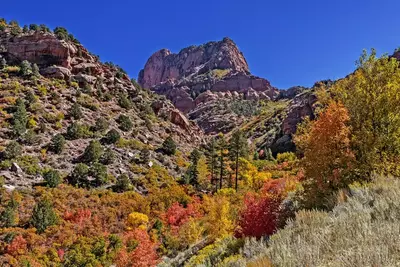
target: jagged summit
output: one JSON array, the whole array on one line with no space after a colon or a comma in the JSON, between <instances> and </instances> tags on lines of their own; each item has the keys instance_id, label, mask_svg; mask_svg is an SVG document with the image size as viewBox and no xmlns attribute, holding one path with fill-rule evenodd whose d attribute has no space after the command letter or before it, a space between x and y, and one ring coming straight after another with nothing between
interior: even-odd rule
<instances>
[{"instance_id":1,"label":"jagged summit","mask_svg":"<svg viewBox=\"0 0 400 267\"><path fill-rule=\"evenodd\" d=\"M151 56L145 65L144 69L140 71L138 81L143 87L148 88L157 93L165 96L172 101L175 106L199 124L201 128L208 133L227 132L239 124L243 120L233 113L227 114L227 108L220 103L227 101L232 102L268 100L276 97L278 91L265 79L251 75L246 59L235 43L229 38L216 42L209 42L199 46L192 46L182 49L179 53L175 54L166 49L162 49ZM213 110L212 115L204 112Z\"/></svg>"},{"instance_id":2,"label":"jagged summit","mask_svg":"<svg viewBox=\"0 0 400 267\"><path fill-rule=\"evenodd\" d=\"M215 69L225 70L229 70L233 72L241 72L249 74L249 68L245 58L236 45L230 38L225 38L221 41L217 42L211 42L198 46L191 46L183 49L177 54L172 53L169 49L163 49L153 54L148 60L144 68L139 75L138 81L144 88L150 88L168 80L177 80L195 74L203 74Z\"/></svg>"}]
</instances>

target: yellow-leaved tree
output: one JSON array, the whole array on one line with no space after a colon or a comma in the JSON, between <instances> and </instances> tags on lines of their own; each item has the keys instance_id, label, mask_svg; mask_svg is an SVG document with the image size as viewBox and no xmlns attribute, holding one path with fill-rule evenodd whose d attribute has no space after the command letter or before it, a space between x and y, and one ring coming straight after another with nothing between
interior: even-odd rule
<instances>
[{"instance_id":1,"label":"yellow-leaved tree","mask_svg":"<svg viewBox=\"0 0 400 267\"><path fill-rule=\"evenodd\" d=\"M349 122L352 130L352 137L351 141L359 166L360 175L363 179L368 178L372 172L400 175L400 95L399 91L400 87L400 72L398 59L384 55L381 59L377 57L374 49L369 56L365 50L357 63L358 67L354 73L336 83L331 89L332 94L345 105L348 111L350 118Z\"/></svg>"}]
</instances>

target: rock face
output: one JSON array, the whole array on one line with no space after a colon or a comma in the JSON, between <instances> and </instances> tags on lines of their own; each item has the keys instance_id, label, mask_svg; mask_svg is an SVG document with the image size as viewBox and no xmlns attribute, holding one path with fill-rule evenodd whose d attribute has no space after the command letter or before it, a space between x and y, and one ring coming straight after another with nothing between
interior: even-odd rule
<instances>
[{"instance_id":1,"label":"rock face","mask_svg":"<svg viewBox=\"0 0 400 267\"><path fill-rule=\"evenodd\" d=\"M199 46L192 46L181 50L178 54L174 54L170 51L166 49L162 49L151 56L148 60L144 68L139 75L138 81L144 88L150 88L170 79L173 80L178 80L195 73L205 73L213 69L230 70L234 72L240 72L249 73L249 69L246 61L243 55L232 40L228 38L224 38L221 42L212 42Z\"/></svg>"},{"instance_id":2,"label":"rock face","mask_svg":"<svg viewBox=\"0 0 400 267\"><path fill-rule=\"evenodd\" d=\"M26 60L32 63L36 63L40 67L42 75L48 76L54 78L64 79L69 78L72 74L85 73L89 73L93 75L103 75L107 69L99 62L97 58L91 54L80 44L66 41L58 39L53 33L47 32L47 33L35 31L20 34L16 36L11 35L9 31L0 32L0 55L4 57L9 64L18 65L21 61Z\"/></svg>"},{"instance_id":3,"label":"rock face","mask_svg":"<svg viewBox=\"0 0 400 267\"><path fill-rule=\"evenodd\" d=\"M213 101L217 99L223 101L235 95L235 100L244 100L255 101L272 99L276 97L278 91L265 79L251 75L246 60L234 42L228 38L224 38L221 42L210 42L200 46L192 46L181 50L177 55L165 49L158 51L150 57L145 66L140 72L138 81L144 88L149 88L158 94L166 96L181 111L188 114L190 118L198 122L202 129L208 133L225 132L236 126L232 122L243 121L239 118L232 118L238 115L231 112L229 116L215 116L225 112L217 108L222 107ZM214 114L204 112L212 108Z\"/></svg>"}]
</instances>

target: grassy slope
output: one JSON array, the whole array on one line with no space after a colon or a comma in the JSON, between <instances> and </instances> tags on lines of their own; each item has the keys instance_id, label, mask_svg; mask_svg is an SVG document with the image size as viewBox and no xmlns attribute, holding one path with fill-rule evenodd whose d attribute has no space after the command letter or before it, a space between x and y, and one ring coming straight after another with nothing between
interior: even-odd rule
<instances>
[{"instance_id":1,"label":"grassy slope","mask_svg":"<svg viewBox=\"0 0 400 267\"><path fill-rule=\"evenodd\" d=\"M352 188L350 197L346 200L342 199L332 212L310 211L300 211L294 221L290 222L288 226L271 237L270 244L261 257L249 264L249 266L265 266L269 261L274 266L400 266L400 181L387 178L379 178L373 184Z\"/></svg>"}]
</instances>

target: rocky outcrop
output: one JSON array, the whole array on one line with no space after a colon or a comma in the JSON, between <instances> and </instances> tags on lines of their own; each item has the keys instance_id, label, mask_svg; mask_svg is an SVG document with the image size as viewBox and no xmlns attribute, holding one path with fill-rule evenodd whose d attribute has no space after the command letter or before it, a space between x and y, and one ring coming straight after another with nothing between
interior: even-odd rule
<instances>
[{"instance_id":1,"label":"rocky outcrop","mask_svg":"<svg viewBox=\"0 0 400 267\"><path fill-rule=\"evenodd\" d=\"M177 54L175 54L166 49L162 49L151 56L148 60L144 68L139 75L138 81L144 88L152 88L152 87L168 80L178 80L196 73L205 73L213 69L230 70L234 72L238 72L249 73L249 69L246 61L243 55L232 40L228 38L224 38L221 42L212 42L199 46L193 46L183 49Z\"/></svg>"},{"instance_id":2,"label":"rocky outcrop","mask_svg":"<svg viewBox=\"0 0 400 267\"><path fill-rule=\"evenodd\" d=\"M183 49L176 55L165 49L158 51L149 58L144 68L139 74L139 83L160 95L165 95L178 109L186 114L192 119L199 123L200 127L207 132L225 132L235 127L237 122L244 120L232 111L228 117L223 110L224 106L215 102L216 99L223 102L233 97L243 100L254 101L274 99L277 95L278 91L265 79L250 74L249 68L243 55L231 39L226 38L219 42L212 42L199 46L194 46ZM215 114L210 113L209 110L213 110ZM230 119L228 123L225 118Z\"/></svg>"},{"instance_id":3,"label":"rocky outcrop","mask_svg":"<svg viewBox=\"0 0 400 267\"><path fill-rule=\"evenodd\" d=\"M69 78L71 74L86 73L93 75L102 75L105 71L102 64L98 60L98 58L89 53L81 44L62 40L56 37L56 35L50 32L30 31L15 36L11 34L9 29L0 33L0 55L4 57L9 64L18 65L21 61L26 60L32 63L36 63L42 69L41 74L54 78ZM69 72L65 71L67 68Z\"/></svg>"},{"instance_id":4,"label":"rocky outcrop","mask_svg":"<svg viewBox=\"0 0 400 267\"><path fill-rule=\"evenodd\" d=\"M317 97L312 92L307 94L299 95L295 97L290 105L288 110L287 115L282 124L282 129L284 134L290 135L295 133L297 129L297 125L303 121L305 117L309 117L311 119L315 119L314 109L315 111L315 106L314 106L317 101Z\"/></svg>"}]
</instances>

